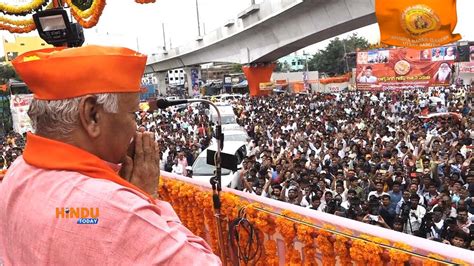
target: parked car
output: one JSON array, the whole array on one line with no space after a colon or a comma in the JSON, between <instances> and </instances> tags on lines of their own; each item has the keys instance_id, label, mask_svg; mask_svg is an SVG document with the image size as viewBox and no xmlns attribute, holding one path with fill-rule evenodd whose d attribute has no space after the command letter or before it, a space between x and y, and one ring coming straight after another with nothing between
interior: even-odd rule
<instances>
[{"instance_id":1,"label":"parked car","mask_svg":"<svg viewBox=\"0 0 474 266\"><path fill-rule=\"evenodd\" d=\"M216 151L217 147L216 142L200 154L193 164L192 169L193 174L192 177L194 179L209 183L211 177L213 177L215 172L215 166L207 164L207 158L208 150ZM246 143L238 141L224 141L224 148L222 152L228 155L233 155L235 158L239 169L241 166L241 164L247 153L246 148ZM238 170L236 171L230 169L222 168L221 175L221 185L224 187L237 188L239 181L239 177Z\"/></svg>"}]
</instances>

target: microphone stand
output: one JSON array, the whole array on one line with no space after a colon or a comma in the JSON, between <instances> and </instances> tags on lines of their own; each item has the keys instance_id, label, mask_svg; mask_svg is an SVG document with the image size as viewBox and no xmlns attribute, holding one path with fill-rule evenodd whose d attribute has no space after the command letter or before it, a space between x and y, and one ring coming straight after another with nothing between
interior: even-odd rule
<instances>
[{"instance_id":1,"label":"microphone stand","mask_svg":"<svg viewBox=\"0 0 474 266\"><path fill-rule=\"evenodd\" d=\"M216 129L215 133L217 141L217 150L215 154L215 176L211 177L210 181L213 192L213 198L212 196L213 203L215 220L217 224L218 242L219 243L220 257L223 265L227 265L226 260L226 253L225 249L224 240L223 230L221 222L221 207L220 192L222 191L221 180L221 175L222 171L221 164L221 152L223 147L224 141L224 136L222 132L222 123L220 111L214 103L208 100L200 99L187 99L183 100L183 104L187 104L195 102L206 103L213 107L217 113L217 122Z\"/></svg>"}]
</instances>

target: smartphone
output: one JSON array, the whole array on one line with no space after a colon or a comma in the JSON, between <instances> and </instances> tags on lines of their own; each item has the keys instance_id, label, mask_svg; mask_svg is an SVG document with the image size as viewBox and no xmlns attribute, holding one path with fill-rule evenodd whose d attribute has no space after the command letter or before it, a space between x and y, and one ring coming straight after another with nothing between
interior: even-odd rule
<instances>
[{"instance_id":1,"label":"smartphone","mask_svg":"<svg viewBox=\"0 0 474 266\"><path fill-rule=\"evenodd\" d=\"M369 219L372 221L378 221L378 215L369 215Z\"/></svg>"}]
</instances>

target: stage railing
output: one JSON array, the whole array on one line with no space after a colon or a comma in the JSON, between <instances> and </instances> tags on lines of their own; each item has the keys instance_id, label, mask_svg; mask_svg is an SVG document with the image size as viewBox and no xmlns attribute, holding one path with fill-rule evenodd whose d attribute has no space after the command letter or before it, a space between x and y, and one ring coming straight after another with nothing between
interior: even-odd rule
<instances>
[{"instance_id":1,"label":"stage railing","mask_svg":"<svg viewBox=\"0 0 474 266\"><path fill-rule=\"evenodd\" d=\"M225 219L222 224L228 240L228 225L237 218L243 216L258 230L260 238L259 244L261 253L251 261L240 261L250 265L318 265L347 265L353 263L357 265L402 265L407 262L413 265L474 265L474 257L472 251L421 238L329 214L308 209L283 202L252 194L224 188L222 195L222 214ZM192 231L205 239L211 246L216 254L219 254L216 225L212 204L212 196L210 184L193 179L162 172L159 192L162 199L170 202L184 224ZM236 254L230 251L237 249L230 247L227 240L225 250L228 265L236 264ZM239 230L239 241L248 243L248 235L245 230Z\"/></svg>"}]
</instances>

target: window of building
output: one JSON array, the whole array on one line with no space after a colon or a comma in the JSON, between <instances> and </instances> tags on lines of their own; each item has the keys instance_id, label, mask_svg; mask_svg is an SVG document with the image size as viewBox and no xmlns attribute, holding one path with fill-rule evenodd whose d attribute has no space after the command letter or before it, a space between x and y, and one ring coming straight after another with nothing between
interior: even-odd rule
<instances>
[{"instance_id":1,"label":"window of building","mask_svg":"<svg viewBox=\"0 0 474 266\"><path fill-rule=\"evenodd\" d=\"M180 71L176 70L175 69L175 73L178 73Z\"/></svg>"},{"instance_id":2,"label":"window of building","mask_svg":"<svg viewBox=\"0 0 474 266\"><path fill-rule=\"evenodd\" d=\"M180 72L181 73L185 72L181 69Z\"/></svg>"},{"instance_id":3,"label":"window of building","mask_svg":"<svg viewBox=\"0 0 474 266\"><path fill-rule=\"evenodd\" d=\"M25 43L20 43L20 46L25 46Z\"/></svg>"},{"instance_id":4,"label":"window of building","mask_svg":"<svg viewBox=\"0 0 474 266\"><path fill-rule=\"evenodd\" d=\"M170 77L170 80L173 81L175 79L172 77Z\"/></svg>"},{"instance_id":5,"label":"window of building","mask_svg":"<svg viewBox=\"0 0 474 266\"><path fill-rule=\"evenodd\" d=\"M296 62L294 61L292 61L292 66L296 66Z\"/></svg>"},{"instance_id":6,"label":"window of building","mask_svg":"<svg viewBox=\"0 0 474 266\"><path fill-rule=\"evenodd\" d=\"M41 46L45 46L46 44L45 43L41 43Z\"/></svg>"}]
</instances>

